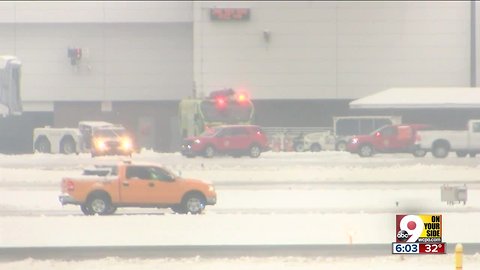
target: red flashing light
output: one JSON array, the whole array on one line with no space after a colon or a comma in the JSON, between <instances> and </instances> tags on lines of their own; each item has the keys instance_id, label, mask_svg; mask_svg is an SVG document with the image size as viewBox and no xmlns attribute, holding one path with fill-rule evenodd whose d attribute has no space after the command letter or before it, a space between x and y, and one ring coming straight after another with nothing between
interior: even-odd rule
<instances>
[{"instance_id":1,"label":"red flashing light","mask_svg":"<svg viewBox=\"0 0 480 270\"><path fill-rule=\"evenodd\" d=\"M245 102L247 99L246 95L242 93L243 94L239 94L237 98L238 102Z\"/></svg>"},{"instance_id":2,"label":"red flashing light","mask_svg":"<svg viewBox=\"0 0 480 270\"><path fill-rule=\"evenodd\" d=\"M227 105L227 101L225 97L221 96L217 96L215 100L215 101L217 108L222 109L226 107Z\"/></svg>"}]
</instances>

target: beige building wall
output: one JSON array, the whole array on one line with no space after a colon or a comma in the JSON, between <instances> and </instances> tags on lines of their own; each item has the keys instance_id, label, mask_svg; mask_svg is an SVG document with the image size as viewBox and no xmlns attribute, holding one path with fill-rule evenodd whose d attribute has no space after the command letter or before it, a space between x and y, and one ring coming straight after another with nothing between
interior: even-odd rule
<instances>
[{"instance_id":1,"label":"beige building wall","mask_svg":"<svg viewBox=\"0 0 480 270\"><path fill-rule=\"evenodd\" d=\"M149 101L178 100L192 92L193 84L193 54L192 3L188 2L63 2L0 2L0 54L15 55L22 61L22 98L25 111L52 111L54 101ZM66 51L70 48L82 48L82 58L77 65L72 65Z\"/></svg>"},{"instance_id":2,"label":"beige building wall","mask_svg":"<svg viewBox=\"0 0 480 270\"><path fill-rule=\"evenodd\" d=\"M428 86L470 86L470 2L409 2L403 1L383 2L334 2L318 1L268 2L193 2L194 40L194 78L197 91L207 94L212 90L228 87L248 89L254 99L356 99L391 87ZM251 13L250 19L242 21L211 21L209 14L210 8L249 8Z\"/></svg>"}]
</instances>

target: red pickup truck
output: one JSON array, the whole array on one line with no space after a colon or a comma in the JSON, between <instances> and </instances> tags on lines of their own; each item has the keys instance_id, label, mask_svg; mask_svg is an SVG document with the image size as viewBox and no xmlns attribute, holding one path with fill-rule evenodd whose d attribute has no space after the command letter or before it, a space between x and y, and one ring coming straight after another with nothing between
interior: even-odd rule
<instances>
[{"instance_id":1,"label":"red pickup truck","mask_svg":"<svg viewBox=\"0 0 480 270\"><path fill-rule=\"evenodd\" d=\"M417 131L431 128L430 126L422 124L403 124L401 125L387 125L375 131L368 135L356 135L347 143L347 151L353 154L357 153L362 157L370 157L376 153L412 153L417 157L425 156L426 151L421 149L416 149L414 146Z\"/></svg>"}]
</instances>

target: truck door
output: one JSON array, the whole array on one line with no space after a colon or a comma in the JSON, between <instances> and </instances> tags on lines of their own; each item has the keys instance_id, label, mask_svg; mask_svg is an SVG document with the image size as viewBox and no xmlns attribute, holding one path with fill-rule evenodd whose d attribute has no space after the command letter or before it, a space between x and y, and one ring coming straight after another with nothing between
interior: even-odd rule
<instances>
[{"instance_id":1,"label":"truck door","mask_svg":"<svg viewBox=\"0 0 480 270\"><path fill-rule=\"evenodd\" d=\"M149 169L152 175L153 181L151 185L151 189L149 191L150 203L157 204L173 204L180 203L182 198L183 193L181 190L180 183L176 182L177 181L171 173L159 167L152 166Z\"/></svg>"},{"instance_id":2,"label":"truck door","mask_svg":"<svg viewBox=\"0 0 480 270\"><path fill-rule=\"evenodd\" d=\"M398 140L397 142L396 137L398 133L397 127L393 126L387 126L375 134L375 138L374 142L377 149L377 150L384 151L389 151L394 148L399 146L398 145Z\"/></svg>"},{"instance_id":3,"label":"truck door","mask_svg":"<svg viewBox=\"0 0 480 270\"><path fill-rule=\"evenodd\" d=\"M120 184L121 188L121 194L122 202L129 204L167 204L181 202L178 197L181 192L175 191L178 187L173 180L169 173L155 166L128 166L126 172L126 179Z\"/></svg>"},{"instance_id":4,"label":"truck door","mask_svg":"<svg viewBox=\"0 0 480 270\"><path fill-rule=\"evenodd\" d=\"M143 204L148 203L149 199L147 194L148 194L151 188L149 184L151 180L151 177L146 166L128 166L126 169L125 179L121 180L120 187L120 194L122 203L133 204Z\"/></svg>"},{"instance_id":5,"label":"truck door","mask_svg":"<svg viewBox=\"0 0 480 270\"><path fill-rule=\"evenodd\" d=\"M476 150L480 149L480 121L472 121L470 125L471 125L469 134L469 149L476 149Z\"/></svg>"}]
</instances>

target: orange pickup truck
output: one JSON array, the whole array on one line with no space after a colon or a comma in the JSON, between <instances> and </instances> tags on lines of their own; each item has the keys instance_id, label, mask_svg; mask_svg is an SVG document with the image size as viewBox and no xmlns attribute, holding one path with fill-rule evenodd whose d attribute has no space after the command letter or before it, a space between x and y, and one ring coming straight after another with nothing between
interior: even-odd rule
<instances>
[{"instance_id":1,"label":"orange pickup truck","mask_svg":"<svg viewBox=\"0 0 480 270\"><path fill-rule=\"evenodd\" d=\"M114 165L99 165L89 169L84 169L82 177L64 177L61 182L61 194L59 198L62 205L70 204L80 205L82 212L86 215L109 215L114 213L118 207L142 207L171 208L174 212L184 214L188 213L195 214L201 213L207 205L216 205L216 193L212 184L205 181L181 178L162 166L151 164L134 164L130 162L124 162Z\"/></svg>"}]
</instances>

